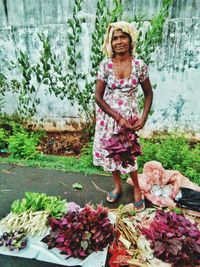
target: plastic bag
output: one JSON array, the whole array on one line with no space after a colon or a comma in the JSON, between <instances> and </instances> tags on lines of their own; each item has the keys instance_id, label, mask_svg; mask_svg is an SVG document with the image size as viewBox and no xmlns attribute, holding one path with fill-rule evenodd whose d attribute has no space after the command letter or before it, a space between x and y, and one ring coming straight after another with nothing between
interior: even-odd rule
<instances>
[{"instance_id":1,"label":"plastic bag","mask_svg":"<svg viewBox=\"0 0 200 267\"><path fill-rule=\"evenodd\" d=\"M177 204L182 207L199 212L200 212L200 192L192 189L186 188L181 188L181 191L182 197L177 200L176 201Z\"/></svg>"}]
</instances>

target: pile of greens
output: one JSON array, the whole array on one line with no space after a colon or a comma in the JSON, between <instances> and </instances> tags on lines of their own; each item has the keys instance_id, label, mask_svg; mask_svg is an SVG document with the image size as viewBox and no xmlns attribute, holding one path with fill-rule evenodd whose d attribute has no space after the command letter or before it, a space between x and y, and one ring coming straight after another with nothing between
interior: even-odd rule
<instances>
[{"instance_id":1,"label":"pile of greens","mask_svg":"<svg viewBox=\"0 0 200 267\"><path fill-rule=\"evenodd\" d=\"M25 192L25 196L26 197L21 200L15 200L11 205L11 211L14 213L19 213L17 214L27 211L40 211L45 210L43 211L48 211L50 215L56 218L61 218L62 214L66 212L66 205L67 203L65 199L61 201L61 198L57 196L49 196L43 193L27 192Z\"/></svg>"},{"instance_id":2,"label":"pile of greens","mask_svg":"<svg viewBox=\"0 0 200 267\"><path fill-rule=\"evenodd\" d=\"M74 211L68 211L61 219L57 220L51 217L49 219L49 224L51 228L50 234L43 238L41 241L47 244L48 249L56 248L60 250L61 254L65 254L77 258L83 259L89 255L94 251L102 251L109 244L113 241L114 235L114 227L111 223L108 217L108 209L99 204L95 210L93 206L86 204L83 209L78 208L78 206L74 206Z\"/></svg>"},{"instance_id":3,"label":"pile of greens","mask_svg":"<svg viewBox=\"0 0 200 267\"><path fill-rule=\"evenodd\" d=\"M123 128L117 133L119 134L113 134L112 137L107 140L104 140L103 143L104 149L107 150L108 154L107 156L108 158L112 158L117 162L122 165L123 168L129 167L127 166L130 165L135 166L135 161L137 156L141 155L141 148L139 143L138 142L138 136L135 132L130 129L123 129ZM131 124L129 125L134 125L137 120L138 120L136 116L132 118L127 121Z\"/></svg>"},{"instance_id":4,"label":"pile of greens","mask_svg":"<svg viewBox=\"0 0 200 267\"><path fill-rule=\"evenodd\" d=\"M155 256L165 262L171 263L173 267L188 266L199 266L200 262L200 232L198 228L197 223L193 223L182 215L177 214L174 212L165 212L161 210L157 210L155 217L148 228L143 227L140 229L143 235L149 239L151 246L154 251Z\"/></svg>"}]
</instances>

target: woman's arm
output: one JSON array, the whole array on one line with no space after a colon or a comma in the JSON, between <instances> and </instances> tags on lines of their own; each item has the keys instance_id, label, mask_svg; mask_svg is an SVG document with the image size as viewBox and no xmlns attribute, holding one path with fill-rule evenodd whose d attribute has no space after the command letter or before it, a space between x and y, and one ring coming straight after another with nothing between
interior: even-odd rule
<instances>
[{"instance_id":1,"label":"woman's arm","mask_svg":"<svg viewBox=\"0 0 200 267\"><path fill-rule=\"evenodd\" d=\"M135 131L137 131L143 128L145 124L151 107L153 98L153 93L151 85L149 78L145 79L141 84L141 85L144 95L145 99L144 100L144 107L143 112L141 118L137 121L136 122L132 128Z\"/></svg>"},{"instance_id":2,"label":"woman's arm","mask_svg":"<svg viewBox=\"0 0 200 267\"><path fill-rule=\"evenodd\" d=\"M105 90L106 85L104 81L100 80L97 80L96 84L95 97L96 102L99 107L106 113L110 116L114 118L119 124L120 126L128 128L132 128L131 127L128 121L121 117L117 112L110 108L110 107L103 98Z\"/></svg>"}]
</instances>

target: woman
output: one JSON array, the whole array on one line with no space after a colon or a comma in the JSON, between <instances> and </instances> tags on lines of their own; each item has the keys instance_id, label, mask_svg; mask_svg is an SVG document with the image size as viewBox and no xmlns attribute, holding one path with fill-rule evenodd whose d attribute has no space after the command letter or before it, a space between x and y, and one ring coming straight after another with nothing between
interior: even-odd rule
<instances>
[{"instance_id":1,"label":"woman","mask_svg":"<svg viewBox=\"0 0 200 267\"><path fill-rule=\"evenodd\" d=\"M120 173L130 173L134 186L134 205L139 210L143 210L145 207L138 181L137 162L124 168L120 162L116 161L112 158L107 158L108 152L104 149L103 142L119 132L121 128L130 129L133 131L137 131L143 128L147 119L151 107L153 95L152 89L148 75L146 64L140 59L134 56L135 45L138 34L131 24L124 22L118 22L109 24L103 47L107 58L101 62L97 76L95 97L97 105L98 105L96 113L96 128L95 133L93 154L94 158L94 165L101 166L107 171L112 172L115 186L114 190L107 195L107 202L115 202L122 192ZM144 108L141 116L139 116L137 105L137 87L139 83L141 85L144 95ZM129 119L134 117L137 116L137 120L134 125L131 125Z\"/></svg>"}]
</instances>

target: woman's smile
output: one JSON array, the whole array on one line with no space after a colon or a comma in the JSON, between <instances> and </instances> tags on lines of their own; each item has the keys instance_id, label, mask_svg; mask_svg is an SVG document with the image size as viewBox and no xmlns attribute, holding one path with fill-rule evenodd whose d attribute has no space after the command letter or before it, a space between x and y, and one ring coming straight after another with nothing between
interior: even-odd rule
<instances>
[{"instance_id":1,"label":"woman's smile","mask_svg":"<svg viewBox=\"0 0 200 267\"><path fill-rule=\"evenodd\" d=\"M121 45L119 45L115 47L118 49L123 49L125 47Z\"/></svg>"},{"instance_id":2,"label":"woman's smile","mask_svg":"<svg viewBox=\"0 0 200 267\"><path fill-rule=\"evenodd\" d=\"M129 52L130 50L130 40L127 34L121 31L122 30L116 30L118 31L114 31L112 39L112 47L114 51L114 53L119 53L117 52L124 53Z\"/></svg>"}]
</instances>

